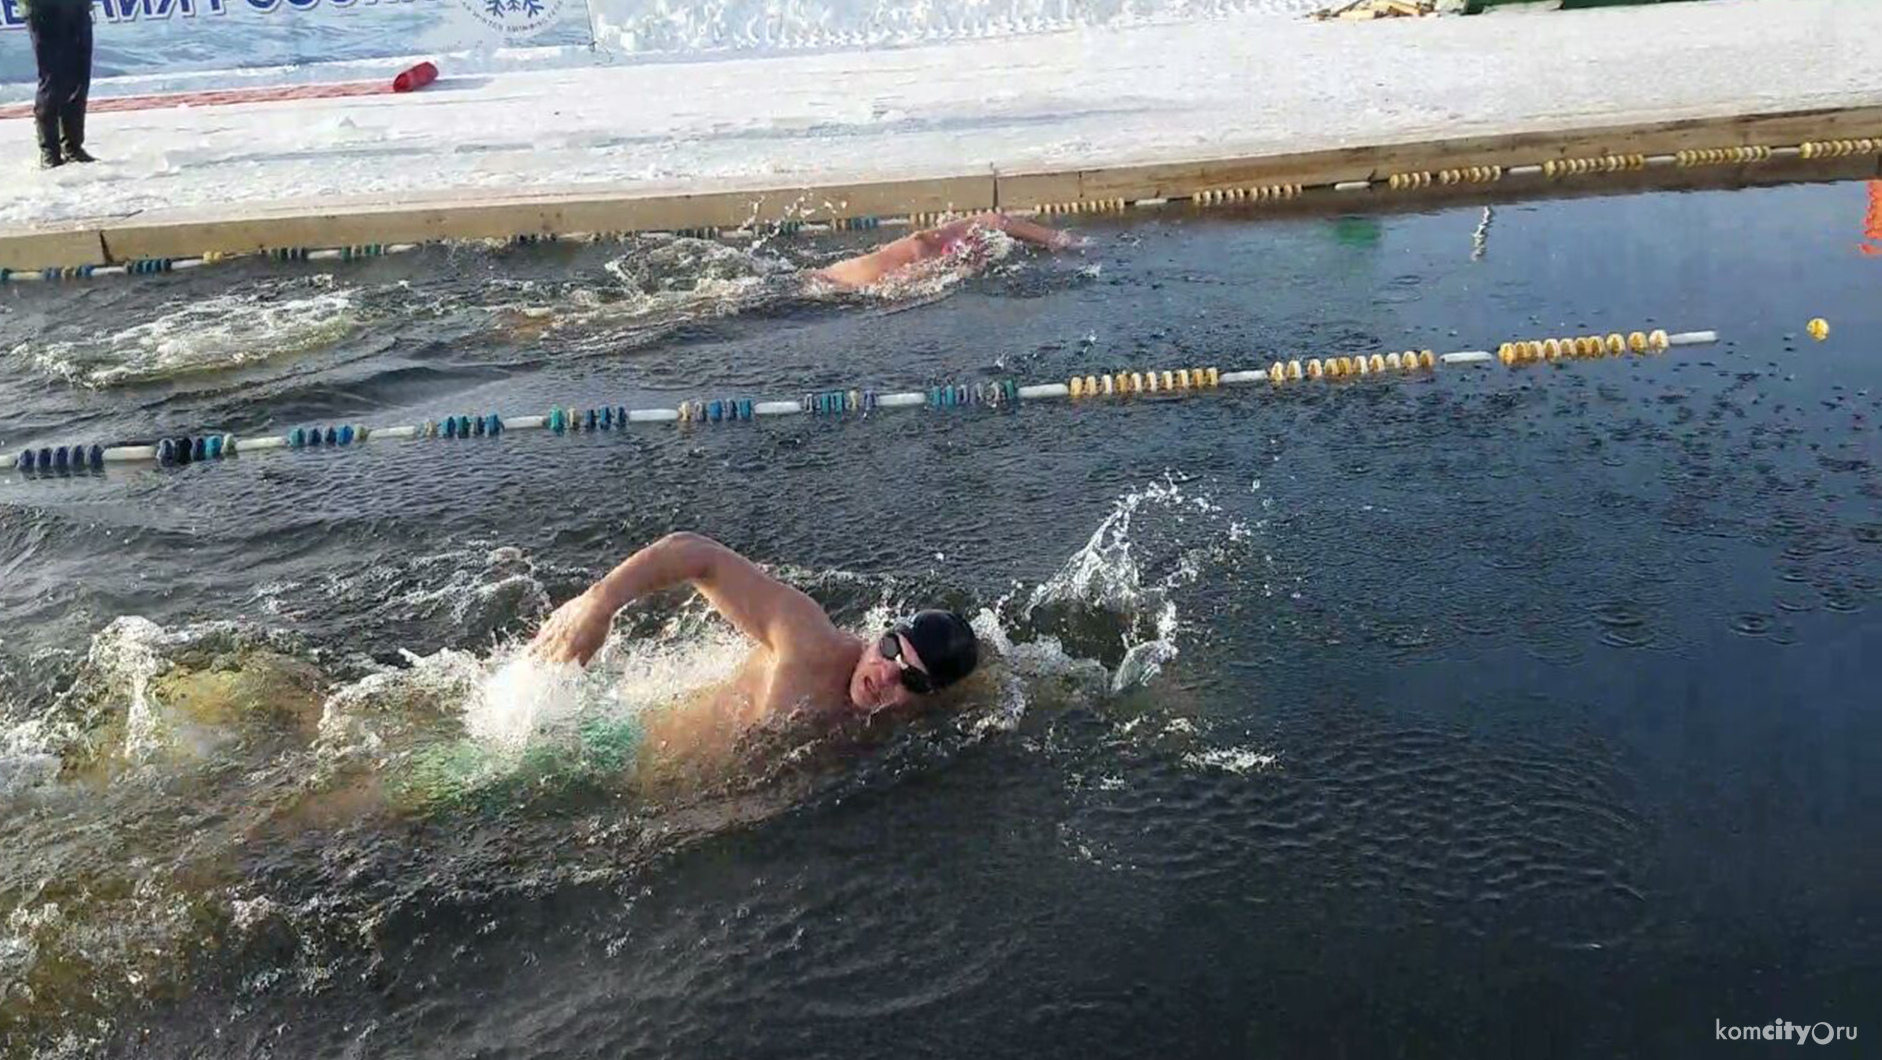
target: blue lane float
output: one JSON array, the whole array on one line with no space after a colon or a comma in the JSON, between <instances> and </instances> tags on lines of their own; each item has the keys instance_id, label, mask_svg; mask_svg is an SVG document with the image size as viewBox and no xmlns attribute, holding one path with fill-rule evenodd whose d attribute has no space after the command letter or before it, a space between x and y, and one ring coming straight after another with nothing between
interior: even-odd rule
<instances>
[{"instance_id":1,"label":"blue lane float","mask_svg":"<svg viewBox=\"0 0 1882 1060\"><path fill-rule=\"evenodd\" d=\"M686 400L671 408L628 409L625 405L553 408L543 415L505 417L495 413L454 415L410 425L373 427L357 424L297 426L283 434L241 438L225 433L165 437L151 443L105 447L98 445L47 446L0 455L0 466L39 475L101 470L109 463L153 462L163 467L215 463L242 454L281 449L353 448L370 442L399 439L494 439L512 431L541 429L557 435L613 431L635 423L722 424L793 415L824 417L866 416L885 409L1011 409L1024 401L1066 399L1081 403L1108 398L1181 397L1226 386L1268 384L1278 389L1309 380L1338 381L1355 376L1415 373L1439 367L1504 365L1517 370L1542 361L1652 353L1675 347L1718 342L1715 331L1656 332L1503 343L1499 351L1464 350L1438 355L1428 351L1275 361L1265 368L1225 371L1210 367L1077 375L1064 382L1021 384L1011 378L939 385L924 390L886 393L860 388L813 391L785 401L732 397Z\"/></svg>"}]
</instances>

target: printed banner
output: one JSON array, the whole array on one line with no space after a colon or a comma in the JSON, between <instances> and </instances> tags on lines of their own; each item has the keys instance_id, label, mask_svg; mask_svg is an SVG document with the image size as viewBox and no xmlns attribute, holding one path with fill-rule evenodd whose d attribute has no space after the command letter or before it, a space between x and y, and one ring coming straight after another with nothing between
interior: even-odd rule
<instances>
[{"instance_id":1,"label":"printed banner","mask_svg":"<svg viewBox=\"0 0 1882 1060\"><path fill-rule=\"evenodd\" d=\"M94 77L289 65L462 51L480 47L586 45L593 40L586 0L94 0ZM32 82L37 76L20 0L0 0L0 82Z\"/></svg>"}]
</instances>

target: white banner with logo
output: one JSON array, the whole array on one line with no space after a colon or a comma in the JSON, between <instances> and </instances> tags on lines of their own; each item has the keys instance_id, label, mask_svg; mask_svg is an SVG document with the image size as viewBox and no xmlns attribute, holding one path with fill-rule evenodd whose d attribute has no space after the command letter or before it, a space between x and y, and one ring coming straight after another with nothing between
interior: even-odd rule
<instances>
[{"instance_id":1,"label":"white banner with logo","mask_svg":"<svg viewBox=\"0 0 1882 1060\"><path fill-rule=\"evenodd\" d=\"M281 66L443 53L483 48L590 44L593 36L585 0L94 0L94 76L139 75L264 66ZM0 0L0 82L30 82L37 78L24 14L17 0Z\"/></svg>"}]
</instances>

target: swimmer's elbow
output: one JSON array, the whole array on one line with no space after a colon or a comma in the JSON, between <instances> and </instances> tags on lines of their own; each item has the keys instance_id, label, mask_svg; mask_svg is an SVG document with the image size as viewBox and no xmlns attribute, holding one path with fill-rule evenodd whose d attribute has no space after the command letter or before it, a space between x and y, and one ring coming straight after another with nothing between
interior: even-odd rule
<instances>
[{"instance_id":1,"label":"swimmer's elbow","mask_svg":"<svg viewBox=\"0 0 1882 1060\"><path fill-rule=\"evenodd\" d=\"M706 536L690 531L676 531L663 536L651 546L683 573L687 581L698 581L709 576L719 556L729 551L725 546Z\"/></svg>"},{"instance_id":2,"label":"swimmer's elbow","mask_svg":"<svg viewBox=\"0 0 1882 1060\"><path fill-rule=\"evenodd\" d=\"M674 531L663 536L655 542L656 546L673 549L687 549L718 545L718 543L703 535L690 531Z\"/></svg>"}]
</instances>

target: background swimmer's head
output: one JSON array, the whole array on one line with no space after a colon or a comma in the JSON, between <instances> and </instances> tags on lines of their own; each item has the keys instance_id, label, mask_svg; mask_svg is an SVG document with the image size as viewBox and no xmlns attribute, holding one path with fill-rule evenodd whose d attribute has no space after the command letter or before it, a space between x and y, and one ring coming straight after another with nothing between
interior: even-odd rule
<instances>
[{"instance_id":1,"label":"background swimmer's head","mask_svg":"<svg viewBox=\"0 0 1882 1060\"><path fill-rule=\"evenodd\" d=\"M979 661L978 644L969 622L954 612L927 609L885 633L874 645L866 646L853 672L848 690L852 704L868 712L904 704L917 695L932 694L972 674Z\"/></svg>"}]
</instances>

